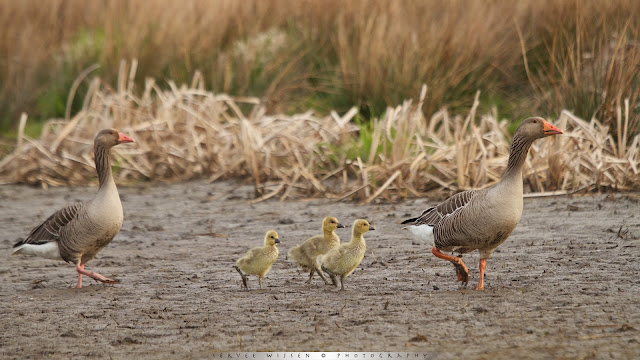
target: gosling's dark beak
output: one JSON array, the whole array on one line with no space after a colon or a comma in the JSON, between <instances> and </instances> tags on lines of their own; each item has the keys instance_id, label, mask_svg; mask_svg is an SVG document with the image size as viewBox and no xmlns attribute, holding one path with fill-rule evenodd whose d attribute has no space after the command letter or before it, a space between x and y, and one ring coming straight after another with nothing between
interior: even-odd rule
<instances>
[{"instance_id":1,"label":"gosling's dark beak","mask_svg":"<svg viewBox=\"0 0 640 360\"><path fill-rule=\"evenodd\" d=\"M375 230L375 228L371 225L370 224L369 230L372 231L370 230Z\"/></svg>"},{"instance_id":2,"label":"gosling's dark beak","mask_svg":"<svg viewBox=\"0 0 640 360\"><path fill-rule=\"evenodd\" d=\"M280 242L279 238L277 238L274 240L276 244L280 243Z\"/></svg>"},{"instance_id":3,"label":"gosling's dark beak","mask_svg":"<svg viewBox=\"0 0 640 360\"><path fill-rule=\"evenodd\" d=\"M337 228L345 228L345 226L343 224L339 223L337 224Z\"/></svg>"}]
</instances>

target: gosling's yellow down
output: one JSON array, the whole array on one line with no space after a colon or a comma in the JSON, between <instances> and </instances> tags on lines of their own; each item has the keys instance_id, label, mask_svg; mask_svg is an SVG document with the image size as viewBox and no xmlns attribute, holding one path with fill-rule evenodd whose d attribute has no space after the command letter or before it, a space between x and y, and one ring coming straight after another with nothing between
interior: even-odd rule
<instances>
[{"instance_id":1,"label":"gosling's yellow down","mask_svg":"<svg viewBox=\"0 0 640 360\"><path fill-rule=\"evenodd\" d=\"M264 241L264 246L252 248L246 252L244 256L237 260L235 268L241 275L244 287L248 289L247 280L247 275L257 275L259 280L259 285L262 289L262 280L268 272L279 255L279 251L275 245L281 242L278 237L278 232L271 230L266 233Z\"/></svg>"},{"instance_id":2,"label":"gosling's yellow down","mask_svg":"<svg viewBox=\"0 0 640 360\"><path fill-rule=\"evenodd\" d=\"M316 258L316 265L318 269L321 269L331 275L336 286L335 276L340 276L341 284L341 290L344 290L344 279L352 273L362 261L366 250L366 243L362 235L371 230L376 230L365 219L358 219L353 223L352 237L350 241L335 247L327 253ZM317 273L326 280L320 271Z\"/></svg>"},{"instance_id":3,"label":"gosling's yellow down","mask_svg":"<svg viewBox=\"0 0 640 360\"><path fill-rule=\"evenodd\" d=\"M340 238L334 231L338 228L344 228L344 225L338 222L337 218L329 216L324 218L322 224L322 234L314 236L305 240L304 242L291 248L288 253L289 257L299 265L306 269L310 269L309 278L306 282L308 284L310 283L316 270L315 263L316 257L324 254L336 246L340 244Z\"/></svg>"}]
</instances>

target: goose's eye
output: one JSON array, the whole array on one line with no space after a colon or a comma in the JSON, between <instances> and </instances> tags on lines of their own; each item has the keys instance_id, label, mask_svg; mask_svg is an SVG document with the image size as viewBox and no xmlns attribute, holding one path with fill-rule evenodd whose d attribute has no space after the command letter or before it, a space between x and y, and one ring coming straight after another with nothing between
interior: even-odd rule
<instances>
[{"instance_id":1,"label":"goose's eye","mask_svg":"<svg viewBox=\"0 0 640 360\"><path fill-rule=\"evenodd\" d=\"M538 123L538 121L539 120L535 119L533 121L534 125L536 123Z\"/></svg>"}]
</instances>

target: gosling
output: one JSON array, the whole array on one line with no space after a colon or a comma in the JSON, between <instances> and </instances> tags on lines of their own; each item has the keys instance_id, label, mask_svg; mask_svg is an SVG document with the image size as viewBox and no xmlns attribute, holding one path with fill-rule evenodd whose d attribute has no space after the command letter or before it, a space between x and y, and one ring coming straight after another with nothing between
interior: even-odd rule
<instances>
[{"instance_id":1,"label":"gosling","mask_svg":"<svg viewBox=\"0 0 640 360\"><path fill-rule=\"evenodd\" d=\"M315 271L321 272L316 269L315 261L317 256L322 255L340 244L340 238L334 231L338 228L345 228L335 217L324 217L322 224L322 234L309 238L302 243L291 248L288 253L289 257L295 262L302 267L310 270L309 277L305 283L308 284L312 281ZM325 279L325 284L329 283Z\"/></svg>"},{"instance_id":2,"label":"gosling","mask_svg":"<svg viewBox=\"0 0 640 360\"><path fill-rule=\"evenodd\" d=\"M271 230L266 233L264 241L264 246L252 248L246 252L244 256L237 260L235 268L240 274L242 278L244 288L248 289L247 279L248 275L257 275L259 280L259 286L262 290L262 280L269 271L279 255L279 251L276 246L276 244L280 243L277 232L273 230Z\"/></svg>"},{"instance_id":3,"label":"gosling","mask_svg":"<svg viewBox=\"0 0 640 360\"><path fill-rule=\"evenodd\" d=\"M316 267L329 274L332 278L334 285L337 286L335 276L340 276L341 286L340 290L344 290L344 279L352 273L356 269L363 259L366 249L366 243L362 235L371 230L376 230L365 219L358 219L353 223L352 237L350 241L335 247L327 253L316 258ZM326 279L320 270L318 273L326 283Z\"/></svg>"}]
</instances>

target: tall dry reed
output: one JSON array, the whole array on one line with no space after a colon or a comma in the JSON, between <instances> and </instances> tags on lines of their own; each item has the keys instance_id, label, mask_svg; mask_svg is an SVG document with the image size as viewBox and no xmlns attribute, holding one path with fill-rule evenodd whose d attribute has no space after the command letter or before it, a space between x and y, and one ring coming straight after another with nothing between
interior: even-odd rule
<instances>
[{"instance_id":1,"label":"tall dry reed","mask_svg":"<svg viewBox=\"0 0 640 360\"><path fill-rule=\"evenodd\" d=\"M423 109L429 117L445 106L453 113L463 113L471 106L476 90L482 90L480 109L487 112L494 104L511 119L534 113L546 116L557 116L565 108L584 118L598 117L610 128L617 141L616 109L629 99L629 142L640 130L640 111L637 103L639 84L637 66L640 55L640 2L633 0L490 0L417 0L375 1L309 0L301 1L269 0L219 1L189 0L178 2L167 0L134 1L28 0L0 2L0 107L4 108L0 123L17 127L20 112L28 112L33 119L63 116L69 89L80 72L95 63L101 66L93 72L111 84L116 82L120 59L138 59L138 87L143 89L145 77L157 78L159 86L166 89L166 79L187 83L196 71L202 71L205 87L214 91L263 98L268 113L296 113L311 107L328 113L332 108L344 112L354 105L370 105L375 116L419 92L423 82L430 85L429 95L424 99ZM72 104L73 113L83 106L78 96ZM86 93L88 82L79 83L79 94Z\"/></svg>"},{"instance_id":2,"label":"tall dry reed","mask_svg":"<svg viewBox=\"0 0 640 360\"><path fill-rule=\"evenodd\" d=\"M169 82L170 90L160 89L154 80L148 78L142 91L136 91L133 80L136 73L134 64L122 64L117 89L112 89L96 78L92 82L84 108L69 121L53 120L48 122L40 139L32 139L21 133L28 116L21 117L19 140L14 152L0 161L0 182L50 185L83 184L96 180L92 156L92 140L98 130L114 126L137 140L134 146L114 148L117 181L121 183L144 181L178 181L204 177L212 181L220 179L250 179L256 188L255 202L275 197L323 196L335 199L349 198L365 202L424 194L433 189L443 189L448 192L480 187L498 181L506 165L509 146L508 121L499 120L495 112L478 116L478 93L467 116L451 116L446 109L439 111L426 121L421 110L428 93L424 86L417 103L407 100L398 106L387 110L384 117L374 120L370 130L354 125L355 107L341 116L335 112L323 117L316 116L312 111L293 115L269 115L261 99L250 97L240 98L206 91L200 74L196 75L189 86ZM640 160L639 135L623 148L612 138L607 127L596 120L584 121L568 112L564 112L553 122L566 132L562 135L536 142L531 149L524 172L524 180L527 192L588 190L603 187L637 191L640 180ZM621 124L629 120L626 114L621 112ZM361 146L363 137L369 140L366 146ZM355 144L358 152L348 155ZM251 110L242 111L242 104Z\"/></svg>"}]
</instances>

